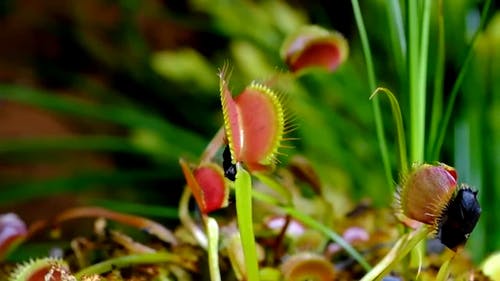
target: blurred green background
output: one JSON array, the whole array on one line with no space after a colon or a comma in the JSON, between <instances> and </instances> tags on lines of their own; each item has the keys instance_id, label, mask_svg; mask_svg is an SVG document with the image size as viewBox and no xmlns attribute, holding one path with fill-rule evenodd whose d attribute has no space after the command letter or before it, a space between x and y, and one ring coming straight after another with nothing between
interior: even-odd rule
<instances>
[{"instance_id":1,"label":"blurred green background","mask_svg":"<svg viewBox=\"0 0 500 281\"><path fill-rule=\"evenodd\" d=\"M326 189L347 195L355 203L367 198L377 206L389 207L393 196L393 187L386 182L375 132L366 68L350 1L250 1L198 0L186 1L124 0L120 1L90 0L64 1L2 0L0 6L0 212L16 211L28 222L50 216L68 207L84 204L98 204L124 211L147 215L175 225L177 202L185 182L177 162L180 156L196 160L222 123L216 71L228 60L234 69L230 84L235 94L253 80L267 81L286 74L287 70L278 54L285 36L305 24L316 24L342 33L349 41L350 51L348 61L333 74L318 70L303 74L281 89L288 96L290 111L295 115L298 128L291 134L300 140L293 142L295 149L285 151L289 157L295 154L305 155L317 170ZM485 30L480 33L448 127L443 148L438 161L457 167L460 181L478 189L484 213L470 241L476 261L500 247L500 214L495 206L500 200L500 52L500 16L496 4L487 16ZM398 35L403 29L395 23L394 9L405 9L399 1L360 1L373 55L378 84L391 89L399 98L405 121L409 120L408 99L405 90L404 42ZM444 78L444 104L459 71L472 37L478 28L482 2L467 0L447 1L442 6L445 35ZM432 94L440 58L437 52L437 33L438 5L436 0L432 18L429 57L428 123L431 124ZM388 103L382 99L383 115L395 182L398 178L395 130Z\"/></svg>"}]
</instances>

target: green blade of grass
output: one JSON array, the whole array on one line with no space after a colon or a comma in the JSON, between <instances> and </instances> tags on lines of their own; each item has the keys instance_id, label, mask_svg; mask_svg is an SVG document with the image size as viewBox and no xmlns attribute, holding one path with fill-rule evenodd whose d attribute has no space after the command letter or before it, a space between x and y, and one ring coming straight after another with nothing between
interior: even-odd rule
<instances>
[{"instance_id":1,"label":"green blade of grass","mask_svg":"<svg viewBox=\"0 0 500 281\"><path fill-rule=\"evenodd\" d=\"M420 144L418 143L420 138L417 134L421 120L419 117L419 105L421 100L419 96L418 83L419 67L418 63L419 49L420 45L418 39L419 32L418 13L418 8L417 1L411 0L406 1L408 28L408 89L410 100L410 162L420 162L419 155Z\"/></svg>"},{"instance_id":2,"label":"green blade of grass","mask_svg":"<svg viewBox=\"0 0 500 281\"><path fill-rule=\"evenodd\" d=\"M425 0L423 4L422 26L419 31L421 36L419 42L420 42L417 66L418 73L415 73L417 82L415 91L413 93L411 106L412 112L412 118L413 120L411 129L412 145L412 163L421 163L424 161L425 141L426 92L427 78L427 68L429 45L429 31L432 0Z\"/></svg>"},{"instance_id":3,"label":"green blade of grass","mask_svg":"<svg viewBox=\"0 0 500 281\"><path fill-rule=\"evenodd\" d=\"M408 171L408 166L405 135L401 111L397 100L393 93L389 90L385 88L378 87L374 92L370 98L374 98L379 92L384 92L388 97L390 101L392 113L396 124L396 128L398 139L398 143L400 158L400 168L402 175L406 175Z\"/></svg>"},{"instance_id":4,"label":"green blade of grass","mask_svg":"<svg viewBox=\"0 0 500 281\"><path fill-rule=\"evenodd\" d=\"M370 91L376 90L376 80L371 51L360 8L358 0L351 0L352 5L356 22L360 36L367 69ZM381 155L387 181L387 187L389 187L388 193L392 193L392 189L389 188L393 185L393 179L389 155L387 146L387 142L385 138L384 129L379 102L378 100L374 100L372 103L376 128L377 136L379 143L379 148L381 152Z\"/></svg>"}]
</instances>

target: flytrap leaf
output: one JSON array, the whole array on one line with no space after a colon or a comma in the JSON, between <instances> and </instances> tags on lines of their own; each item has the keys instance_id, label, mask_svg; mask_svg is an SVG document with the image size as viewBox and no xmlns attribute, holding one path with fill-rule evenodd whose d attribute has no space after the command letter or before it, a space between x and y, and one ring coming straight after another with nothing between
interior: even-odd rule
<instances>
[{"instance_id":1,"label":"flytrap leaf","mask_svg":"<svg viewBox=\"0 0 500 281\"><path fill-rule=\"evenodd\" d=\"M410 226L414 226L419 223L429 225L436 236L441 242L451 250L456 251L458 247L464 245L477 223L481 213L481 209L477 197L477 192L465 185L458 187L456 170L453 167L440 163L436 165L424 164L416 166L412 170L403 181L398 192L396 206L399 213L398 217L405 223Z\"/></svg>"},{"instance_id":2,"label":"flytrap leaf","mask_svg":"<svg viewBox=\"0 0 500 281\"><path fill-rule=\"evenodd\" d=\"M443 164L437 165L423 164L414 167L410 173L404 178L398 191L397 204L397 209L407 218L425 224L430 225L437 228L440 219L448 204L454 195L457 185L456 174L452 168Z\"/></svg>"},{"instance_id":3,"label":"flytrap leaf","mask_svg":"<svg viewBox=\"0 0 500 281\"><path fill-rule=\"evenodd\" d=\"M339 33L334 31L329 31L318 26L310 25L301 28L287 37L282 46L280 53L281 57L288 66L292 72L296 72L313 67L319 67L331 72L335 71L347 58L349 50L347 42L343 36Z\"/></svg>"},{"instance_id":4,"label":"flytrap leaf","mask_svg":"<svg viewBox=\"0 0 500 281\"><path fill-rule=\"evenodd\" d=\"M69 270L69 267L64 260L53 258L48 257L32 260L23 264L18 265L16 269L12 272L10 276L9 281L37 281L48 280L59 281L76 280Z\"/></svg>"},{"instance_id":5,"label":"flytrap leaf","mask_svg":"<svg viewBox=\"0 0 500 281\"><path fill-rule=\"evenodd\" d=\"M224 126L229 147L231 154L231 159L232 165L240 162L245 164L250 171L259 171L268 169L273 167L276 161L276 156L283 140L287 120L281 97L274 91L262 84L254 82L248 86L234 99L228 87L227 80L229 76L227 64L219 73L220 81L220 89L221 99L224 121Z\"/></svg>"},{"instance_id":6,"label":"flytrap leaf","mask_svg":"<svg viewBox=\"0 0 500 281\"><path fill-rule=\"evenodd\" d=\"M206 214L227 206L228 204L229 187L226 183L224 176L224 173L220 167L213 163L204 163L192 170L188 165L188 163L182 159L180 159L180 164L188 185L191 190L196 201L201 211Z\"/></svg>"}]
</instances>

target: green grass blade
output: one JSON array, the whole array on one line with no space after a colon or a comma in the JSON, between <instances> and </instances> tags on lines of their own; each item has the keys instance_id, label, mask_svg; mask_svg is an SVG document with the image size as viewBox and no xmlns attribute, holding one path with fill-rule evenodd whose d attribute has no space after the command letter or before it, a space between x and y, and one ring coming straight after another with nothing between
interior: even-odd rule
<instances>
[{"instance_id":1,"label":"green grass blade","mask_svg":"<svg viewBox=\"0 0 500 281\"><path fill-rule=\"evenodd\" d=\"M427 71L429 44L429 31L432 0L424 0L422 25L420 31L420 43L418 61L418 69L416 90L414 93L415 95L412 99L412 108L415 108L412 112L413 124L411 131L412 137L412 152L413 150L412 162L422 163L424 161L425 141L425 134L426 99Z\"/></svg>"},{"instance_id":2,"label":"green grass blade","mask_svg":"<svg viewBox=\"0 0 500 281\"><path fill-rule=\"evenodd\" d=\"M400 167L402 175L406 175L408 171L408 165L406 145L405 134L402 117L401 111L397 100L393 93L389 90L385 88L378 87L374 92L370 98L374 98L379 92L385 93L388 97L390 101L392 113L396 124L396 128L398 140L398 144L400 157Z\"/></svg>"},{"instance_id":3,"label":"green grass blade","mask_svg":"<svg viewBox=\"0 0 500 281\"><path fill-rule=\"evenodd\" d=\"M418 39L419 32L418 13L418 8L417 1L411 0L406 1L408 24L408 84L409 82L408 89L410 100L410 160L412 163L421 161L418 156L419 154L419 145L418 141L420 138L417 134L420 122L418 105L421 101L419 96L418 83L419 67L418 63L419 49L420 45Z\"/></svg>"},{"instance_id":4,"label":"green grass blade","mask_svg":"<svg viewBox=\"0 0 500 281\"><path fill-rule=\"evenodd\" d=\"M371 51L360 8L358 0L351 0L355 18L362 44L363 51L365 58L367 69L370 91L376 90L376 80ZM389 155L387 146L387 142L385 138L384 129L380 108L379 101L375 99L372 103L376 128L377 136L379 143L379 147L381 154L387 181L387 186L389 187L393 185L393 179ZM388 192L392 192L392 190L387 190Z\"/></svg>"}]
</instances>

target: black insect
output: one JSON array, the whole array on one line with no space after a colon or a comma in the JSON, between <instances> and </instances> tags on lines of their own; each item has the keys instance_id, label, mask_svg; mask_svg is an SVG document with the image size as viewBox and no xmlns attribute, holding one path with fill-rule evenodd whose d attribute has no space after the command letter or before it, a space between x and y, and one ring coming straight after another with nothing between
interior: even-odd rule
<instances>
[{"instance_id":1,"label":"black insect","mask_svg":"<svg viewBox=\"0 0 500 281\"><path fill-rule=\"evenodd\" d=\"M454 250L459 246L464 244L477 223L481 213L481 209L477 197L477 192L467 187L460 189L454 198L452 198L443 214L443 216L439 224L439 230L438 237L442 243L450 249Z\"/></svg>"},{"instance_id":2,"label":"black insect","mask_svg":"<svg viewBox=\"0 0 500 281\"><path fill-rule=\"evenodd\" d=\"M229 147L227 144L223 152L223 168L225 177L232 181L235 181L236 173L236 165L232 163L232 159Z\"/></svg>"}]
</instances>

